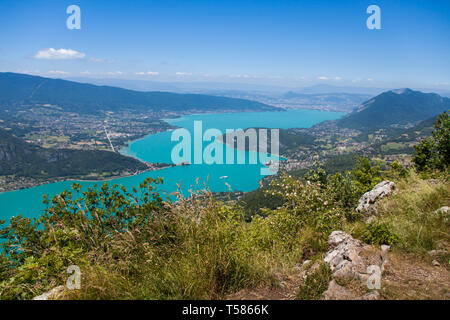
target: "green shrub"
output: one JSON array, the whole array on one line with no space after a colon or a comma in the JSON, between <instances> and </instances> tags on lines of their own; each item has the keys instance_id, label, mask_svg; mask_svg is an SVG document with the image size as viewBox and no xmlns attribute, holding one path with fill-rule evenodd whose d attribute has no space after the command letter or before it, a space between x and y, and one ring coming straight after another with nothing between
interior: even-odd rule
<instances>
[{"instance_id":1,"label":"green shrub","mask_svg":"<svg viewBox=\"0 0 450 320\"><path fill-rule=\"evenodd\" d=\"M361 195L370 190L377 184L382 181L382 178L379 164L372 165L371 161L367 158L363 157L358 157L356 165L352 172L353 179L356 186L356 190L358 191L358 195Z\"/></svg>"},{"instance_id":2,"label":"green shrub","mask_svg":"<svg viewBox=\"0 0 450 320\"><path fill-rule=\"evenodd\" d=\"M359 198L359 194L355 184L350 175L346 174L336 173L327 177L327 182L326 186L327 190L326 192L332 197L333 202L341 207L346 210L353 212L357 202Z\"/></svg>"},{"instance_id":3,"label":"green shrub","mask_svg":"<svg viewBox=\"0 0 450 320\"><path fill-rule=\"evenodd\" d=\"M380 244L393 245L399 242L400 238L396 234L391 231L391 228L387 223L373 222L366 225L363 232L362 236L363 240L367 243L374 244Z\"/></svg>"},{"instance_id":4,"label":"green shrub","mask_svg":"<svg viewBox=\"0 0 450 320\"><path fill-rule=\"evenodd\" d=\"M405 178L409 173L409 171L404 167L396 160L390 164L389 171L387 172L387 176L390 178L394 179Z\"/></svg>"}]
</instances>

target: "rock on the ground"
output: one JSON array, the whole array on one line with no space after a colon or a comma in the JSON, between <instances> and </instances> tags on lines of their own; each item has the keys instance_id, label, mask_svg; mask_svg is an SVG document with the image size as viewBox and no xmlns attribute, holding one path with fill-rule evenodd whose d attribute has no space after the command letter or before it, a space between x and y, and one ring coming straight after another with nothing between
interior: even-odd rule
<instances>
[{"instance_id":1,"label":"rock on the ground","mask_svg":"<svg viewBox=\"0 0 450 320\"><path fill-rule=\"evenodd\" d=\"M437 267L441 265L440 264L437 260L433 260L432 263L432 265Z\"/></svg>"},{"instance_id":2,"label":"rock on the ground","mask_svg":"<svg viewBox=\"0 0 450 320\"><path fill-rule=\"evenodd\" d=\"M351 236L346 233L342 231L333 231L328 238L328 243L329 247L333 248L337 246L343 242L351 238Z\"/></svg>"},{"instance_id":3,"label":"rock on the ground","mask_svg":"<svg viewBox=\"0 0 450 320\"><path fill-rule=\"evenodd\" d=\"M311 262L311 260L305 260L302 264L302 266L305 266Z\"/></svg>"},{"instance_id":4,"label":"rock on the ground","mask_svg":"<svg viewBox=\"0 0 450 320\"><path fill-rule=\"evenodd\" d=\"M322 299L325 300L352 300L356 298L356 297L352 291L340 285L334 280L332 280L329 284L328 288L322 295Z\"/></svg>"},{"instance_id":5,"label":"rock on the ground","mask_svg":"<svg viewBox=\"0 0 450 320\"><path fill-rule=\"evenodd\" d=\"M379 267L380 276L385 267L389 262L388 257L388 246L384 247L380 250L372 246L364 244L350 235L342 231L333 231L328 239L329 249L325 256L324 260L329 266L332 272L333 280L329 283L329 288L324 295L324 299L349 299L348 290L344 292L337 283L333 282L335 280L345 283L354 280L360 281L362 286L366 286L368 279L372 276L371 269ZM375 299L377 294L373 293L372 295L356 298L359 299ZM354 299L358 296L354 293ZM338 294L342 294L341 298Z\"/></svg>"},{"instance_id":6,"label":"rock on the ground","mask_svg":"<svg viewBox=\"0 0 450 320\"><path fill-rule=\"evenodd\" d=\"M432 257L438 257L443 256L448 254L447 250L443 249L437 249L439 250L434 250L428 251L428 254Z\"/></svg>"},{"instance_id":7,"label":"rock on the ground","mask_svg":"<svg viewBox=\"0 0 450 320\"><path fill-rule=\"evenodd\" d=\"M386 181L381 182L375 186L372 190L365 193L359 200L358 207L357 205L356 211L368 215L372 215L377 213L377 201L390 194L396 187L395 183L390 181L384 180Z\"/></svg>"},{"instance_id":8,"label":"rock on the ground","mask_svg":"<svg viewBox=\"0 0 450 320\"><path fill-rule=\"evenodd\" d=\"M349 235L342 231L335 231L329 236L328 243L331 249L325 256L324 260L329 266L334 276L352 279L356 277L356 269L360 269L361 261L359 254L362 249L362 245L360 241L354 239Z\"/></svg>"},{"instance_id":9,"label":"rock on the ground","mask_svg":"<svg viewBox=\"0 0 450 320\"><path fill-rule=\"evenodd\" d=\"M379 300L380 298L380 293L377 291L373 291L366 294L359 298L359 300Z\"/></svg>"},{"instance_id":10,"label":"rock on the ground","mask_svg":"<svg viewBox=\"0 0 450 320\"><path fill-rule=\"evenodd\" d=\"M64 291L64 286L58 286L47 292L41 295L35 297L31 300L51 300L56 298L61 295Z\"/></svg>"}]
</instances>

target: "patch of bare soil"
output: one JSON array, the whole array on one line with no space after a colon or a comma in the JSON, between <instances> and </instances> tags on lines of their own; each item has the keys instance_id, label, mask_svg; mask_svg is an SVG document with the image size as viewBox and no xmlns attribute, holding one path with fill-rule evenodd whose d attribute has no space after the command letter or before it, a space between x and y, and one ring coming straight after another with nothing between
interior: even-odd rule
<instances>
[{"instance_id":1,"label":"patch of bare soil","mask_svg":"<svg viewBox=\"0 0 450 320\"><path fill-rule=\"evenodd\" d=\"M303 278L300 270L295 270L289 275L275 275L275 284L266 284L259 287L253 288L248 288L229 295L224 299L229 300L294 300L298 292L298 288L303 280Z\"/></svg>"},{"instance_id":2,"label":"patch of bare soil","mask_svg":"<svg viewBox=\"0 0 450 320\"><path fill-rule=\"evenodd\" d=\"M391 265L382 276L382 287L380 291L382 299L441 299L450 300L450 271L444 266L434 266L429 261L425 261L413 255L398 253L391 253L390 256Z\"/></svg>"}]
</instances>

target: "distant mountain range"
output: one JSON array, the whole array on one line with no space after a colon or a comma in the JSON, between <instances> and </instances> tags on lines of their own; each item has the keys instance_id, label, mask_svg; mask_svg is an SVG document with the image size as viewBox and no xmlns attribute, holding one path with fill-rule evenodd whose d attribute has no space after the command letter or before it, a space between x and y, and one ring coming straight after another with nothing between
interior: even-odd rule
<instances>
[{"instance_id":1,"label":"distant mountain range","mask_svg":"<svg viewBox=\"0 0 450 320\"><path fill-rule=\"evenodd\" d=\"M100 86L57 79L53 79L14 73L0 73L0 105L31 104L48 104L57 105L67 111L73 112L94 113L102 110L107 111L112 111L120 109L131 109L143 111L185 111L189 110L202 111L272 111L280 109L261 103L248 100L213 96L198 94L181 94L165 92L142 92L107 86Z\"/></svg>"},{"instance_id":2,"label":"distant mountain range","mask_svg":"<svg viewBox=\"0 0 450 320\"><path fill-rule=\"evenodd\" d=\"M124 156L120 154L107 151L85 150L53 149L45 149L35 145L30 144L16 137L5 130L0 129L0 175L14 175L24 177L38 178L39 179L79 177L91 174L114 173L122 173L124 172L133 173L139 170L143 170L148 169L147 165L133 158Z\"/></svg>"},{"instance_id":3,"label":"distant mountain range","mask_svg":"<svg viewBox=\"0 0 450 320\"><path fill-rule=\"evenodd\" d=\"M358 129L373 129L399 125L415 124L435 116L450 109L450 99L433 93L425 93L408 89L399 89L385 92L369 100L361 105L358 109L341 119L337 120L337 126Z\"/></svg>"}]
</instances>

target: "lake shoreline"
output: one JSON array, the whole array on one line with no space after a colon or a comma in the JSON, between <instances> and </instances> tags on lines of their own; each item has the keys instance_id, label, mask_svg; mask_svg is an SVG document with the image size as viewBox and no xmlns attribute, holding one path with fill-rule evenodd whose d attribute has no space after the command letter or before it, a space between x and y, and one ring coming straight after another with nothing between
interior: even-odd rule
<instances>
[{"instance_id":1,"label":"lake shoreline","mask_svg":"<svg viewBox=\"0 0 450 320\"><path fill-rule=\"evenodd\" d=\"M99 183L111 181L117 179L135 176L148 172L157 171L167 169L176 166L175 164L148 163L147 163L145 164L150 165L162 165L157 167L150 167L145 170L139 170L133 173L127 173L106 177L103 179L89 179L85 176L76 176L68 178L54 178L46 180L29 181L27 186L19 188L11 188L4 190L0 191L0 194L17 191L23 190L54 183L63 182L88 182ZM34 178L29 180L35 180ZM141 161L143 160L137 159Z\"/></svg>"},{"instance_id":2,"label":"lake shoreline","mask_svg":"<svg viewBox=\"0 0 450 320\"><path fill-rule=\"evenodd\" d=\"M166 164L157 170L148 170L106 177L89 176L77 177L64 177L60 179L37 180L33 181L33 185L21 184L29 188L18 188L0 193L0 204L1 209L0 219L4 219L21 214L27 217L37 217L45 210L45 206L42 202L42 196L46 195L50 198L66 190L70 189L73 183L81 183L84 190L106 183L111 186L115 184L122 185L128 190L140 184L147 178L163 178L164 183L156 189L169 195L178 190L187 195L192 191L201 190L206 186L214 193L229 192L249 192L258 189L265 178L273 176L274 172L268 172L266 164L259 161L255 164L249 162L251 154L246 151L241 151L224 144L224 155L232 148L236 157L244 152L244 163L237 163L230 165L214 163L210 164L205 162L194 165L178 166L174 165L171 156L173 149L181 141L172 141L171 134L175 129L169 129L155 134L151 134L129 142L126 147L119 149L120 153L151 165L157 163ZM203 121L203 130L214 128L225 133L226 128L233 129L259 127L284 129L290 127L309 128L313 125L323 121L339 118L343 113L324 112L313 110L289 110L285 112L261 112L222 114L203 114L196 116L186 116L180 119L172 120L167 119L173 127L184 128L193 134L194 121ZM204 148L208 146L210 142L204 142Z\"/></svg>"}]
</instances>

